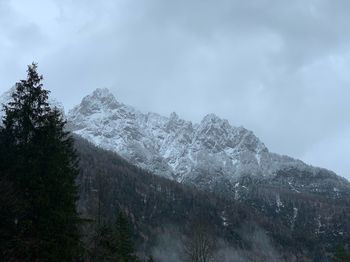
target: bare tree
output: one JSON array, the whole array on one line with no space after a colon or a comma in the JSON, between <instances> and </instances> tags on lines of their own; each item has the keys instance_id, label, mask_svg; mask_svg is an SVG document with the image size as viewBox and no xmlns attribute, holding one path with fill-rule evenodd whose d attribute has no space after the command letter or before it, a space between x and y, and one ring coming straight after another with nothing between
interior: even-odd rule
<instances>
[{"instance_id":1,"label":"bare tree","mask_svg":"<svg viewBox=\"0 0 350 262\"><path fill-rule=\"evenodd\" d=\"M191 237L189 238L185 244L185 250L191 262L208 262L213 261L213 256L215 248L215 245L213 237L210 233L209 227L203 223L197 221L197 223L193 224Z\"/></svg>"}]
</instances>

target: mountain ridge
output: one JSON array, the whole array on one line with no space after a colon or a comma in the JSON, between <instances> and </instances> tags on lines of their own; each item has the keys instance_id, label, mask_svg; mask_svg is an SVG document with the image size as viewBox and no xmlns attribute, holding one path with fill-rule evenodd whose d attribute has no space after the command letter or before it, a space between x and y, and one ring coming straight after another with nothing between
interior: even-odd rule
<instances>
[{"instance_id":1,"label":"mountain ridge","mask_svg":"<svg viewBox=\"0 0 350 262\"><path fill-rule=\"evenodd\" d=\"M162 116L156 113L144 113L132 107L119 102L109 90L105 89L97 89L91 94L83 98L81 103L68 112L68 123L71 130L99 147L116 152L129 161L144 169L161 176L183 183L193 184L199 187L212 189L218 184L229 184L232 190L241 178L247 175L257 179L273 179L279 171L287 169L296 169L311 177L326 173L334 185L334 191L341 192L350 188L348 181L338 176L332 171L322 168L308 165L301 161L287 156L271 153L268 149L253 132L242 127L232 126L226 119L222 119L214 114L208 114L198 123L193 123L182 119L174 112L168 117Z\"/></svg>"},{"instance_id":2,"label":"mountain ridge","mask_svg":"<svg viewBox=\"0 0 350 262\"><path fill-rule=\"evenodd\" d=\"M144 113L132 107L119 102L107 88L98 88L89 95L85 96L80 103L72 109L66 115L68 122L68 129L86 139L97 146L117 153L132 163L155 174L183 183L192 184L199 188L220 191L233 191L237 196L237 185L242 186L241 180L248 176L258 181L271 181L282 172L289 169L305 174L296 180L291 178L283 183L294 190L301 191L308 187L304 183L311 183L309 178L318 176L322 177L327 173L326 185L319 180L311 191L317 191L319 187L332 188L332 195L338 195L350 190L350 184L345 178L338 176L332 171L306 164L300 160L270 152L263 142L251 131L241 127L231 126L227 119L222 119L214 114L207 114L198 124L182 119L174 112L168 117L155 113ZM0 102L5 103L9 101L13 87L0 97ZM51 104L63 111L63 106L54 99L50 99Z\"/></svg>"}]
</instances>

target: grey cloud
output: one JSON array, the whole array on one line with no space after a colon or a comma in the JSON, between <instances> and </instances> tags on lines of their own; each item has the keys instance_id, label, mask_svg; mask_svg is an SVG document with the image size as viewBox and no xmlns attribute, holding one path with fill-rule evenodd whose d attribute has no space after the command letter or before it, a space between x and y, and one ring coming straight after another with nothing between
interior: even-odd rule
<instances>
[{"instance_id":1,"label":"grey cloud","mask_svg":"<svg viewBox=\"0 0 350 262\"><path fill-rule=\"evenodd\" d=\"M98 2L90 0L62 1L55 0L45 2L50 11L39 19L30 19L41 15L45 10L32 10L24 18L15 7L18 1L4 1L0 2L0 25L3 33L0 37L0 55L2 59L0 66L0 91L4 91L24 75L25 65L34 60L39 62L39 69L44 75L46 85L58 99L63 101L67 109L78 103L82 96L98 87L109 87L121 101L141 109L168 115L174 110L187 119L198 121L207 113L213 112L227 119L234 125L243 125L253 130L272 151L302 158L320 166L321 154L313 152L315 147L327 149L322 140L339 142L336 138L349 124L346 114L350 109L348 101L350 76L346 73L350 62L350 19L348 15L350 3L344 0L294 1L266 0L239 1L187 0L172 1L152 0L145 1L107 0ZM340 155L331 163L327 162L327 168L336 169L341 175L350 177L344 157ZM343 148L350 146L343 143L337 146Z\"/></svg>"}]
</instances>

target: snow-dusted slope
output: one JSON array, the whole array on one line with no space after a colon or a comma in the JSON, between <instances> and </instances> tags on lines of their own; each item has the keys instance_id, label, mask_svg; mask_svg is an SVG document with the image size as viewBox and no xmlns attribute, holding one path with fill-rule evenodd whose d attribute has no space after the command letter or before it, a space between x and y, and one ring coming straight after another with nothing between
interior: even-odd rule
<instances>
[{"instance_id":1,"label":"snow-dusted slope","mask_svg":"<svg viewBox=\"0 0 350 262\"><path fill-rule=\"evenodd\" d=\"M2 94L0 96L0 122L1 124L1 120L4 115L3 106L4 105L11 101L11 96L14 91L15 91L16 87L14 86ZM50 97L49 100L49 102L52 107L56 107L59 111L60 110L63 115L65 115L64 110L63 104L59 102L55 99Z\"/></svg>"},{"instance_id":2,"label":"snow-dusted slope","mask_svg":"<svg viewBox=\"0 0 350 262\"><path fill-rule=\"evenodd\" d=\"M1 95L0 96L0 118L1 120L4 115L3 106L3 105L8 103L10 101L12 92L14 91L14 87L12 88L5 92Z\"/></svg>"},{"instance_id":3,"label":"snow-dusted slope","mask_svg":"<svg viewBox=\"0 0 350 262\"><path fill-rule=\"evenodd\" d=\"M204 183L208 186L222 179L231 183L237 181L241 176L246 174L263 177L273 176L279 170L290 167L295 168L313 173L316 169L292 158L271 153L261 141L250 131L242 127L231 126L228 121L220 118L213 114L206 115L201 122L196 124L181 119L174 113L167 117L152 113L143 113L131 107L118 102L108 89L97 89L92 94L85 97L80 104L71 110L68 115L70 127L75 133L90 141L99 147L117 152L131 162L156 174L170 178L180 182L194 182Z\"/></svg>"},{"instance_id":4,"label":"snow-dusted slope","mask_svg":"<svg viewBox=\"0 0 350 262\"><path fill-rule=\"evenodd\" d=\"M143 113L131 107L121 103L106 89L96 89L93 93L83 98L82 102L71 110L67 116L69 129L101 148L116 152L132 163L154 173L180 182L193 184L201 188L223 191L234 191L235 195L246 188L247 176L259 181L263 180L267 183L282 186L295 192L303 191L312 192L330 192L334 195L339 195L342 191L350 192L350 183L327 170L310 166L299 160L269 152L266 146L250 131L242 127L231 126L228 121L220 118L213 114L206 115L200 123L194 124L179 118L174 112L168 118L154 113ZM0 104L7 103L14 88L0 96ZM49 99L50 104L57 107L63 112L63 106L54 99ZM4 113L0 111L0 116Z\"/></svg>"}]
</instances>

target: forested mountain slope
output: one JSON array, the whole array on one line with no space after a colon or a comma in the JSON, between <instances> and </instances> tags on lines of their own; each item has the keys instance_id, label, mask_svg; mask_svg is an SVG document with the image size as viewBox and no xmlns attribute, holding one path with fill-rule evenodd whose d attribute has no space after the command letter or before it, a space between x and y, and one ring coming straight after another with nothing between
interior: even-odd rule
<instances>
[{"instance_id":1,"label":"forested mountain slope","mask_svg":"<svg viewBox=\"0 0 350 262\"><path fill-rule=\"evenodd\" d=\"M214 254L218 257L230 254L246 261L302 261L307 258L317 261L329 261L337 244L344 245L350 241L349 232L350 212L348 202L334 200L322 195L302 192L292 192L271 184L245 177L240 180L241 187L235 192L236 199L225 198L216 194L210 193L154 175L130 164L118 155L99 148L76 136L76 149L79 154L81 171L78 180L80 187L79 209L84 216L95 221L112 222L118 211L123 209L132 223L139 254L152 254L160 259L172 252L175 261L186 261L186 244L193 236L193 225L202 224L207 234L217 243Z\"/></svg>"}]
</instances>

